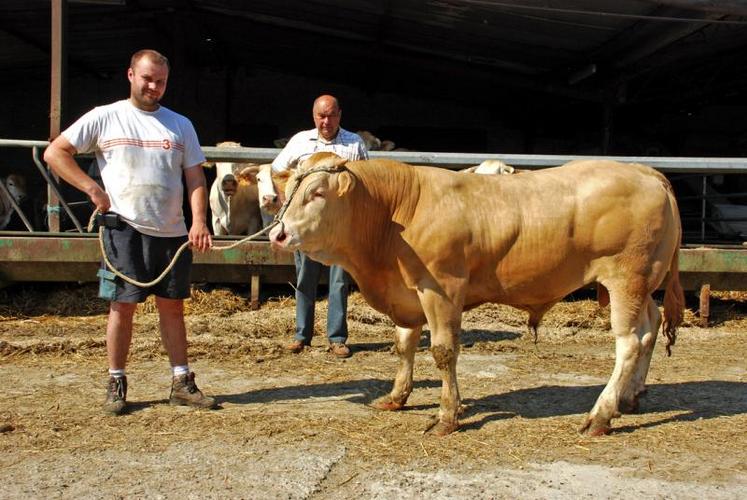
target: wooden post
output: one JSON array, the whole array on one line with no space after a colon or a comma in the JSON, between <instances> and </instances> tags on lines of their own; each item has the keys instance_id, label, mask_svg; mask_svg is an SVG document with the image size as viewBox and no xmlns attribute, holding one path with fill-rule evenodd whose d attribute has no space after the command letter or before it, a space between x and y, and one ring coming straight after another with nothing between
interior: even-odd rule
<instances>
[{"instance_id":1,"label":"wooden post","mask_svg":"<svg viewBox=\"0 0 747 500\"><path fill-rule=\"evenodd\" d=\"M700 292L700 304L699 308L700 324L701 327L707 327L710 311L710 284L706 284L701 285Z\"/></svg>"},{"instance_id":2,"label":"wooden post","mask_svg":"<svg viewBox=\"0 0 747 500\"><path fill-rule=\"evenodd\" d=\"M50 131L49 138L51 142L61 133L62 110L63 104L64 83L66 75L66 66L67 0L52 0L51 5L51 40L52 44L51 51L51 85L50 108ZM48 231L53 232L60 232L60 205L56 194L52 188L48 186L47 195L47 209Z\"/></svg>"},{"instance_id":3,"label":"wooden post","mask_svg":"<svg viewBox=\"0 0 747 500\"><path fill-rule=\"evenodd\" d=\"M250 310L258 310L260 306L259 298L260 288L260 278L259 274L252 273L251 277L250 290Z\"/></svg>"}]
</instances>

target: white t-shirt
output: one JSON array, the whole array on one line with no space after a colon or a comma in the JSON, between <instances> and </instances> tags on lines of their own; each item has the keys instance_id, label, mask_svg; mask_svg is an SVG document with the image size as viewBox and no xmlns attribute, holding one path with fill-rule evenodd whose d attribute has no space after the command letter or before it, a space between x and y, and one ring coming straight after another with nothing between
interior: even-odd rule
<instances>
[{"instance_id":1,"label":"white t-shirt","mask_svg":"<svg viewBox=\"0 0 747 500\"><path fill-rule=\"evenodd\" d=\"M166 237L182 236L188 234L182 209L183 199L183 189L182 178L184 169L199 166L205 159L192 123L185 117L162 106L152 112L143 111L136 107L128 100L122 100L111 104L94 108L61 133L80 153L94 152L105 188L111 200L111 210L117 213L138 231L148 235Z\"/></svg>"},{"instance_id":2,"label":"white t-shirt","mask_svg":"<svg viewBox=\"0 0 747 500\"><path fill-rule=\"evenodd\" d=\"M368 159L368 153L362 139L356 134L340 128L334 140L328 141L319 136L318 130L315 128L299 132L293 136L272 163L272 170L276 172L287 170L292 163L300 159L304 159L314 153L319 152L332 152L343 158L351 161Z\"/></svg>"}]
</instances>

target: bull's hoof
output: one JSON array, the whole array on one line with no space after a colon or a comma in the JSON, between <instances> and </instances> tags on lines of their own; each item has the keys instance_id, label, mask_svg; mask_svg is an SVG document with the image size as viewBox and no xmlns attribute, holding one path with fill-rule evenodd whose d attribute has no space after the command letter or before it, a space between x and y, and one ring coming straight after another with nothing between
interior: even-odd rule
<instances>
[{"instance_id":1,"label":"bull's hoof","mask_svg":"<svg viewBox=\"0 0 747 500\"><path fill-rule=\"evenodd\" d=\"M426 431L431 433L439 437L443 437L452 433L458 430L459 426L458 422L447 422L437 421L429 427Z\"/></svg>"},{"instance_id":2,"label":"bull's hoof","mask_svg":"<svg viewBox=\"0 0 747 500\"><path fill-rule=\"evenodd\" d=\"M587 430L586 435L593 437L597 437L607 435L611 432L611 428L608 426L601 426L597 427L592 427Z\"/></svg>"},{"instance_id":3,"label":"bull's hoof","mask_svg":"<svg viewBox=\"0 0 747 500\"><path fill-rule=\"evenodd\" d=\"M592 437L596 437L610 434L611 428L609 423L604 423L596 422L591 418L587 418L578 431L581 434Z\"/></svg>"},{"instance_id":4,"label":"bull's hoof","mask_svg":"<svg viewBox=\"0 0 747 500\"><path fill-rule=\"evenodd\" d=\"M392 399L387 401L382 401L373 403L372 406L373 408L384 411L394 411L401 410L404 406L404 404L395 402Z\"/></svg>"}]
</instances>

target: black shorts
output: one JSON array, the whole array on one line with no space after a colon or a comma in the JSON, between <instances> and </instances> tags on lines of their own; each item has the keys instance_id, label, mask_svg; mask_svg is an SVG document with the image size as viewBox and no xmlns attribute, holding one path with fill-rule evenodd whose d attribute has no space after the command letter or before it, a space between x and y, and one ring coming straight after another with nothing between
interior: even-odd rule
<instances>
[{"instance_id":1,"label":"black shorts","mask_svg":"<svg viewBox=\"0 0 747 500\"><path fill-rule=\"evenodd\" d=\"M140 282L150 282L159 276L168 266L181 245L188 240L188 236L172 237L156 237L143 234L122 221L118 228L104 227L103 232L104 246L110 263L121 273ZM173 299L187 299L190 295L192 252L188 247L183 251L171 270L161 281L149 288L142 288L124 281L119 277L115 277L116 291L114 297L101 297L118 302L133 303L144 302L151 293L159 297Z\"/></svg>"}]
</instances>

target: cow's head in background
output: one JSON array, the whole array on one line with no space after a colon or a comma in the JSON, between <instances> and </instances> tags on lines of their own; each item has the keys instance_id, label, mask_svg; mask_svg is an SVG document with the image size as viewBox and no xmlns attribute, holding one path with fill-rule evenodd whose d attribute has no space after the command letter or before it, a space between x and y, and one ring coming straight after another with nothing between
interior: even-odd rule
<instances>
[{"instance_id":1,"label":"cow's head in background","mask_svg":"<svg viewBox=\"0 0 747 500\"><path fill-rule=\"evenodd\" d=\"M16 174L9 174L4 182L10 194L17 203L21 203L25 200L27 193L26 179L22 175Z\"/></svg>"},{"instance_id":2,"label":"cow's head in background","mask_svg":"<svg viewBox=\"0 0 747 500\"><path fill-rule=\"evenodd\" d=\"M272 171L271 164L260 165L259 171L257 174L257 180L259 192L259 201L260 209L269 214L273 215L277 213L285 200L285 189L289 179L293 176L294 170L286 170L279 172Z\"/></svg>"}]
</instances>

